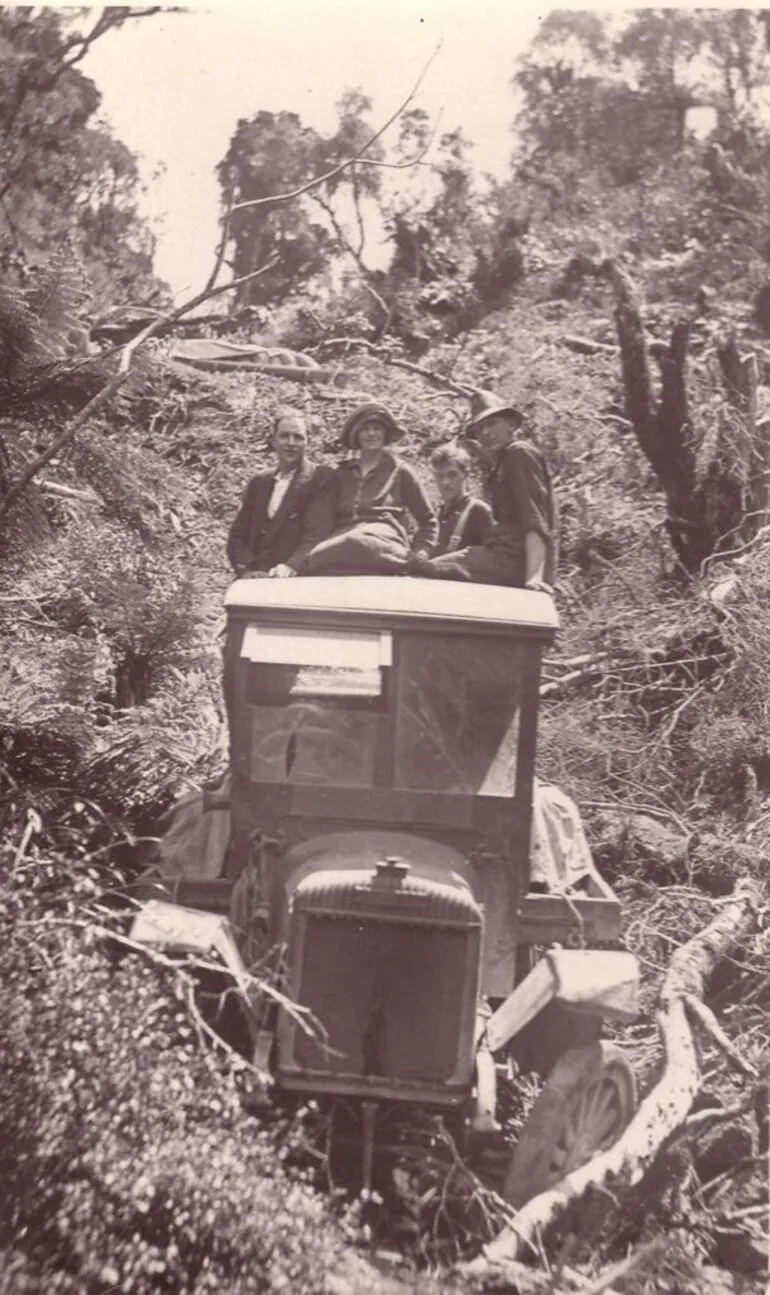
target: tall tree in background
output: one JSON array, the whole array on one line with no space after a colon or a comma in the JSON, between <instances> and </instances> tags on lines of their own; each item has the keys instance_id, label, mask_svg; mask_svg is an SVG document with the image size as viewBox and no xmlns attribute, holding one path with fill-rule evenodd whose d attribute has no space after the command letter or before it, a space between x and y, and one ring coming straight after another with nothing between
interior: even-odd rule
<instances>
[{"instance_id":1,"label":"tall tree in background","mask_svg":"<svg viewBox=\"0 0 770 1295\"><path fill-rule=\"evenodd\" d=\"M653 10L612 13L557 11L547 15L515 75L514 84L522 99L516 124L517 148L515 161L525 178L537 180L568 208L585 184L587 174L609 184L633 184L649 171L676 158L688 143L688 113L697 108L712 112L717 138L723 145L734 138L737 129L750 134L761 129L761 109L770 81L765 15L759 10Z\"/></svg>"},{"instance_id":2,"label":"tall tree in background","mask_svg":"<svg viewBox=\"0 0 770 1295\"><path fill-rule=\"evenodd\" d=\"M239 278L276 259L275 267L252 283L244 285L233 303L234 307L280 301L314 277L325 274L334 259L344 251L343 225L355 221L359 233L350 236L364 246L362 204L379 193L378 169L361 162L352 165L312 192L291 203L279 202L233 211L229 221L232 269ZM340 162L353 156L373 133L366 119L372 103L359 91L347 91L337 106L339 127L329 138L303 125L297 113L259 111L252 119L239 121L227 153L217 171L226 207L290 191L333 169ZM367 154L374 161L383 157L378 143Z\"/></svg>"},{"instance_id":3,"label":"tall tree in background","mask_svg":"<svg viewBox=\"0 0 770 1295\"><path fill-rule=\"evenodd\" d=\"M459 128L441 136L427 179L416 194L400 193L392 199L388 214L389 233L394 249L391 271L394 277L404 277L422 284L434 283L446 275L456 275L467 252L463 235L476 217L474 179L471 159L472 145ZM416 112L406 124L406 133L399 145L403 151L406 140L427 136L430 124L426 114Z\"/></svg>"},{"instance_id":4,"label":"tall tree in background","mask_svg":"<svg viewBox=\"0 0 770 1295\"><path fill-rule=\"evenodd\" d=\"M97 298L104 302L149 298L160 287L152 274L154 239L138 213L139 179L136 158L96 118L101 98L93 82L80 71L80 62L94 42L131 19L152 15L156 9L113 8L99 11L9 7L0 9L0 265L6 276L24 281L29 268L46 260L52 246L70 245L84 262Z\"/></svg>"},{"instance_id":5,"label":"tall tree in background","mask_svg":"<svg viewBox=\"0 0 770 1295\"><path fill-rule=\"evenodd\" d=\"M279 302L306 287L323 284L328 301L343 282L342 295L353 293L356 330L376 340L390 330L421 348L431 336L465 327L503 296L522 273L522 256L517 240L522 228L509 209L500 211L495 197L479 193L472 158L472 145L460 127L442 134L434 144L432 123L424 109L410 103L399 113L399 137L387 157L379 139L369 147L371 100L360 90L347 90L337 105L338 126L330 138L304 126L296 113L261 111L249 120L240 120L218 173L228 222L230 263L237 278L269 263L269 271L241 289L233 308ZM331 177L289 204L271 197L292 192L331 171ZM356 159L335 174L333 169L349 159ZM343 280L343 271L352 266L354 273Z\"/></svg>"},{"instance_id":6,"label":"tall tree in background","mask_svg":"<svg viewBox=\"0 0 770 1295\"><path fill-rule=\"evenodd\" d=\"M386 207L386 225L393 248L385 289L392 302L394 316L403 334L409 321L415 331L413 341L442 331L451 334L473 325L489 308L499 305L523 273L523 258L518 240L525 227L518 209L506 199L501 205L502 186L479 187L473 161L473 146L460 127L439 137L430 163L419 174L412 189L394 192ZM431 125L426 114L417 108L402 122L401 152L425 143Z\"/></svg>"}]
</instances>

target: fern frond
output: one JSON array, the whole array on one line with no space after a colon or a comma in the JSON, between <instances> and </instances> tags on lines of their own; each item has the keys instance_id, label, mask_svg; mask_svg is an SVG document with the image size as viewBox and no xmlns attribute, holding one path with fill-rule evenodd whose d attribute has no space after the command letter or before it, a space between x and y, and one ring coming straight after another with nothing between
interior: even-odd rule
<instances>
[{"instance_id":1,"label":"fern frond","mask_svg":"<svg viewBox=\"0 0 770 1295\"><path fill-rule=\"evenodd\" d=\"M83 263L72 249L67 248L53 254L49 262L35 272L31 282L25 289L26 304L39 323L39 340L45 347L50 358L60 357L70 348L73 334L83 330L82 320L91 296Z\"/></svg>"},{"instance_id":2,"label":"fern frond","mask_svg":"<svg viewBox=\"0 0 770 1295\"><path fill-rule=\"evenodd\" d=\"M23 287L7 283L0 285L0 401L6 410L24 410L25 404L37 402L52 394L51 404L85 404L101 381L101 374L92 373L89 366L79 366L74 388L68 372L60 373L60 362L72 356L73 350L82 356L88 336L82 322L83 312L89 300L89 293L82 264L71 250L65 249L54 254L47 265L35 271L31 282ZM81 385L84 398L79 401Z\"/></svg>"},{"instance_id":3,"label":"fern frond","mask_svg":"<svg viewBox=\"0 0 770 1295\"><path fill-rule=\"evenodd\" d=\"M38 337L39 329L37 319L29 307L21 289L4 283L0 288L0 389L8 389L21 381L30 367L42 357L38 348Z\"/></svg>"},{"instance_id":4,"label":"fern frond","mask_svg":"<svg viewBox=\"0 0 770 1295\"><path fill-rule=\"evenodd\" d=\"M151 451L138 449L127 441L109 435L108 429L98 425L84 431L78 441L70 448L69 459L79 478L93 487L104 501L106 516L127 526L149 545L163 540L169 533L168 509L189 513L192 502L189 486L180 473Z\"/></svg>"}]
</instances>

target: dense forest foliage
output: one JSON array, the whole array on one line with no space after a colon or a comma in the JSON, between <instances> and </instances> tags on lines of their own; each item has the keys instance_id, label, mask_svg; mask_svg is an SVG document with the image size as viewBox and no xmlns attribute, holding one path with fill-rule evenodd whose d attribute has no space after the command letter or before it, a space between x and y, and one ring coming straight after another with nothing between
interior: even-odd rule
<instances>
[{"instance_id":1,"label":"dense forest foliage","mask_svg":"<svg viewBox=\"0 0 770 1295\"><path fill-rule=\"evenodd\" d=\"M340 1200L295 1123L261 1124L241 1109L245 1072L199 1031L185 974L126 949L114 910L117 891L141 864L176 797L225 769L227 751L220 688L221 599L229 578L223 541L245 479L266 460L269 419L286 404L306 412L320 456L333 462L341 423L363 390L378 394L409 429L404 451L427 481L429 451L457 434L475 386L515 399L554 470L561 515L560 638L545 667L539 770L577 799L598 861L624 901L627 940L646 972L642 1015L627 1039L641 1078L649 1083L662 1064L655 1033L656 997L671 951L708 921L738 877L762 880L770 837L770 549L770 20L765 10L552 11L511 73L511 164L504 181L479 175L460 120L435 133L416 93L386 132L365 88L341 87L336 131L324 138L288 105L237 122L218 170L224 223L219 265L239 281L197 333L313 355L325 378L302 385L272 373L195 371L174 359L175 336L192 325L173 316L168 290L153 274L153 238L141 215L139 163L99 118L99 91L82 70L87 48L128 21L152 22L154 9L0 9L0 918L3 978L0 1152L7 1189L0 1204L0 1293L371 1291L475 1289L449 1267L495 1235L495 1207L463 1183L438 1211L405 1180L396 1205ZM750 1081L712 1044L705 1049L706 1102L728 1114L692 1122L633 1190L589 1211L498 1289L546 1292L609 1289L601 1274L635 1250L651 1254L611 1286L630 1295L763 1290L766 1265L767 1046L770 970L765 895L753 930L715 978L711 1002L752 1075ZM350 1248L373 1243L405 1260L384 1275Z\"/></svg>"}]
</instances>

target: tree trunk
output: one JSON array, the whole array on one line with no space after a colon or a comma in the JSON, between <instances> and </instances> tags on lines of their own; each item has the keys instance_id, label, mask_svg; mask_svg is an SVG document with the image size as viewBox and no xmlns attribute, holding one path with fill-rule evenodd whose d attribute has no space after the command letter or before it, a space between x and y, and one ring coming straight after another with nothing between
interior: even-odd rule
<instances>
[{"instance_id":1,"label":"tree trunk","mask_svg":"<svg viewBox=\"0 0 770 1295\"><path fill-rule=\"evenodd\" d=\"M736 475L737 497L736 506L742 510L743 517L737 536L743 542L748 541L765 522L770 504L770 428L757 426L757 402L758 368L756 355L740 356L734 336L728 336L716 349L724 381L726 400L721 416L720 441L727 452L733 444L737 452Z\"/></svg>"},{"instance_id":2,"label":"tree trunk","mask_svg":"<svg viewBox=\"0 0 770 1295\"><path fill-rule=\"evenodd\" d=\"M688 402L686 369L690 324L682 320L673 327L670 343L647 344L636 290L629 276L613 262L607 261L603 269L615 292L615 318L620 347L626 411L642 450L655 472L668 501L667 529L677 555L685 570L695 573L706 559L747 543L767 522L770 505L770 428L757 425L757 357L740 357L734 337L730 337L717 348L725 389L724 405L716 427L699 435L694 428ZM654 393L649 357L653 356L660 368L659 394Z\"/></svg>"}]
</instances>

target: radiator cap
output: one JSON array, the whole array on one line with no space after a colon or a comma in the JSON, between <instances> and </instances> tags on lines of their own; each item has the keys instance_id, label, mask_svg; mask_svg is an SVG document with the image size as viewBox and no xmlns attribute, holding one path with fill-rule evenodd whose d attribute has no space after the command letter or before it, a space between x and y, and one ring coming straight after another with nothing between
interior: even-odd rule
<instances>
[{"instance_id":1,"label":"radiator cap","mask_svg":"<svg viewBox=\"0 0 770 1295\"><path fill-rule=\"evenodd\" d=\"M378 861L375 867L375 875L373 884L378 888L391 889L399 889L406 879L410 871L410 865L399 856L387 856L382 860Z\"/></svg>"}]
</instances>

